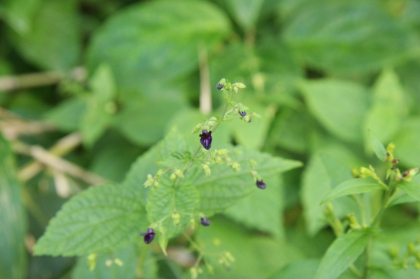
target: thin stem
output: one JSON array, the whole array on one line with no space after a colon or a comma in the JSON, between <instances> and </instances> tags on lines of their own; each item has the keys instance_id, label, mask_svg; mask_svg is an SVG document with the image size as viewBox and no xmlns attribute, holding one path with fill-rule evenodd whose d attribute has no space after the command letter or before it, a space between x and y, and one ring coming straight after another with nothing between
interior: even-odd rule
<instances>
[{"instance_id":1,"label":"thin stem","mask_svg":"<svg viewBox=\"0 0 420 279\"><path fill-rule=\"evenodd\" d=\"M370 263L370 259L371 241L372 238L371 238L370 236L365 250L365 260L363 274L361 278L364 279L366 279L368 275L369 267Z\"/></svg>"}]
</instances>

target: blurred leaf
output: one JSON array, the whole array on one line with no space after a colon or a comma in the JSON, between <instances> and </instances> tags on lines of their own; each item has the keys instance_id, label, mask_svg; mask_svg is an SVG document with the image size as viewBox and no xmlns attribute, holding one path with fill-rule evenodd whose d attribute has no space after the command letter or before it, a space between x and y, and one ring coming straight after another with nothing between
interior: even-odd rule
<instances>
[{"instance_id":1,"label":"blurred leaf","mask_svg":"<svg viewBox=\"0 0 420 279\"><path fill-rule=\"evenodd\" d=\"M329 248L326 253L322 259L319 267L315 275L314 279L334 279L339 277L364 251L369 239L371 232L367 230L354 230L341 236L337 238Z\"/></svg>"},{"instance_id":2,"label":"blurred leaf","mask_svg":"<svg viewBox=\"0 0 420 279\"><path fill-rule=\"evenodd\" d=\"M5 8L5 19L11 28L18 33L22 34L30 32L34 14L36 13L42 1L43 0L6 0L4 10Z\"/></svg>"},{"instance_id":3,"label":"blurred leaf","mask_svg":"<svg viewBox=\"0 0 420 279\"><path fill-rule=\"evenodd\" d=\"M198 68L198 44L205 44L210 50L230 33L230 25L226 16L211 3L202 1L183 1L163 1L143 2L132 6L128 9L112 16L96 34L93 39L88 52L88 61L89 69L94 69L99 63L106 62L113 68L118 86L124 89L135 90L147 87L151 80L157 79L161 82L186 75Z\"/></svg>"},{"instance_id":4,"label":"blurred leaf","mask_svg":"<svg viewBox=\"0 0 420 279\"><path fill-rule=\"evenodd\" d=\"M258 191L252 195L246 197L225 211L224 214L236 221L243 224L249 228L253 228L259 230L268 232L277 237L281 237L284 236L283 220L283 208L284 204L283 193L283 183L277 174L273 176L265 177L264 182L271 187L262 191Z\"/></svg>"},{"instance_id":5,"label":"blurred leaf","mask_svg":"<svg viewBox=\"0 0 420 279\"><path fill-rule=\"evenodd\" d=\"M368 130L372 130L381 142L387 142L392 140L394 134L397 132L400 127L401 121L408 112L408 109L405 103L405 94L397 76L392 70L384 70L374 86L374 93L373 104L366 116L364 126L364 130L366 146L370 146L368 144L369 139ZM383 161L384 157L379 159Z\"/></svg>"},{"instance_id":6,"label":"blurred leaf","mask_svg":"<svg viewBox=\"0 0 420 279\"><path fill-rule=\"evenodd\" d=\"M255 186L255 182L249 171L243 168L236 172L232 168L225 165L216 165L212 167L212 176L206 177L201 169L197 170L194 174L191 174L191 181L183 183L190 183L198 189L201 199L200 211L204 212L207 215L212 215L225 209L231 206L252 193L256 191L262 191ZM248 168L252 169L247 161L252 158L258 163L254 169L264 178L301 166L300 161L289 160L278 157L273 157L268 154L255 151L246 150L242 148L234 148L229 154L233 161L239 161ZM270 191L270 185L264 191Z\"/></svg>"},{"instance_id":7,"label":"blurred leaf","mask_svg":"<svg viewBox=\"0 0 420 279\"><path fill-rule=\"evenodd\" d=\"M403 190L410 196L420 201L420 184L412 182L403 181L399 183L398 182L397 187Z\"/></svg>"},{"instance_id":8,"label":"blurred leaf","mask_svg":"<svg viewBox=\"0 0 420 279\"><path fill-rule=\"evenodd\" d=\"M26 250L24 244L24 236L26 232L26 219L24 207L22 203L21 192L21 187L18 181L13 154L8 142L0 135L0 225L0 279L21 279L26 278Z\"/></svg>"},{"instance_id":9,"label":"blurred leaf","mask_svg":"<svg viewBox=\"0 0 420 279\"><path fill-rule=\"evenodd\" d=\"M74 131L78 129L86 111L86 101L77 97L73 97L62 102L55 107L50 110L48 110L44 116L44 120L50 122L57 127L63 131L70 132Z\"/></svg>"},{"instance_id":10,"label":"blurred leaf","mask_svg":"<svg viewBox=\"0 0 420 279\"><path fill-rule=\"evenodd\" d=\"M84 255L92 253L109 252L125 246L133 242L139 238L139 233L146 230L148 223L146 216L146 212L139 193L130 188L109 184L107 185L95 186L79 194L68 201L50 222L45 233L38 241L34 249L35 255L51 255L55 256L60 255L67 256Z\"/></svg>"},{"instance_id":11,"label":"blurred leaf","mask_svg":"<svg viewBox=\"0 0 420 279\"><path fill-rule=\"evenodd\" d=\"M310 260L304 259L306 260L300 260L289 264L283 268L277 273L274 275L269 277L268 279L298 279L296 278L303 279L312 279L318 268L320 261L315 259Z\"/></svg>"},{"instance_id":12,"label":"blurred leaf","mask_svg":"<svg viewBox=\"0 0 420 279\"><path fill-rule=\"evenodd\" d=\"M386 157L386 150L384 146L381 141L380 141L372 130L368 130L368 134L370 145L374 151L378 159L382 161L385 161Z\"/></svg>"},{"instance_id":13,"label":"blurred leaf","mask_svg":"<svg viewBox=\"0 0 420 279\"><path fill-rule=\"evenodd\" d=\"M76 12L77 8L77 1L71 0L67 1L55 0L42 0L39 8L33 15L33 20L30 26L30 31L19 34L14 34L14 39L21 54L28 60L45 69L50 69L66 71L78 63L81 47L81 40Z\"/></svg>"},{"instance_id":14,"label":"blurred leaf","mask_svg":"<svg viewBox=\"0 0 420 279\"><path fill-rule=\"evenodd\" d=\"M328 0L321 1L300 1L289 19L284 35L285 40L302 55L304 62L313 67L330 72L343 73L359 73L374 71L402 59L415 49L417 42L417 37L383 10L378 1Z\"/></svg>"},{"instance_id":15,"label":"blurred leaf","mask_svg":"<svg viewBox=\"0 0 420 279\"><path fill-rule=\"evenodd\" d=\"M314 116L325 128L338 137L343 140L357 142L361 140L361 125L368 108L368 97L366 89L359 84L329 79L325 80L308 81L301 84L301 89L310 110Z\"/></svg>"},{"instance_id":16,"label":"blurred leaf","mask_svg":"<svg viewBox=\"0 0 420 279\"><path fill-rule=\"evenodd\" d=\"M227 3L229 10L233 15L238 24L246 31L252 28L256 25L262 6L265 0L228 0Z\"/></svg>"},{"instance_id":17,"label":"blurred leaf","mask_svg":"<svg viewBox=\"0 0 420 279\"><path fill-rule=\"evenodd\" d=\"M96 266L94 270L90 272L88 265L88 261L86 257L79 257L77 263L74 268L72 274L72 279L108 279L135 278L135 273L137 264L136 253L136 246L127 246L116 251L111 254L102 254L97 256L96 262ZM122 261L124 265L119 266L114 262L112 262L111 266L107 267L105 263L109 259L113 260L118 259Z\"/></svg>"},{"instance_id":18,"label":"blurred leaf","mask_svg":"<svg viewBox=\"0 0 420 279\"><path fill-rule=\"evenodd\" d=\"M199 275L205 278L213 278L216 276L221 279L226 279L237 278L246 279L265 278L292 261L302 258L302 253L292 245L281 242L277 242L267 237L249 234L243 228L221 219L214 219L210 227L200 227L197 237L200 243L204 243L205 253L211 254L203 256L215 269L215 275L210 275L206 273ZM219 258L212 255L221 255L223 251L229 251L235 259L231 269L227 270L218 262Z\"/></svg>"},{"instance_id":19,"label":"blurred leaf","mask_svg":"<svg viewBox=\"0 0 420 279\"><path fill-rule=\"evenodd\" d=\"M356 178L343 182L334 188L323 198L322 203L325 203L332 200L343 196L362 193L369 192L375 190L380 190L384 188L376 182L374 179L370 178L363 179L361 178Z\"/></svg>"},{"instance_id":20,"label":"blurred leaf","mask_svg":"<svg viewBox=\"0 0 420 279\"><path fill-rule=\"evenodd\" d=\"M339 184L352 178L350 170L339 162L334 159L330 156L320 153L315 153L311 158L306 169L304 171L302 181L301 197L304 209L303 215L304 214L307 226L307 230L310 235L316 234L322 227L326 225L326 221L324 215L325 205L320 205L324 197ZM353 200L348 197L346 197L338 201L333 201L334 208L336 216L340 218L346 214L355 212L357 208Z\"/></svg>"},{"instance_id":21,"label":"blurred leaf","mask_svg":"<svg viewBox=\"0 0 420 279\"><path fill-rule=\"evenodd\" d=\"M406 165L410 167L416 167L420 166L420 147L419 143L420 135L420 118L416 117L416 118L413 117L406 120L394 138L394 142L396 146L395 153L396 158L400 159L402 164Z\"/></svg>"}]
</instances>

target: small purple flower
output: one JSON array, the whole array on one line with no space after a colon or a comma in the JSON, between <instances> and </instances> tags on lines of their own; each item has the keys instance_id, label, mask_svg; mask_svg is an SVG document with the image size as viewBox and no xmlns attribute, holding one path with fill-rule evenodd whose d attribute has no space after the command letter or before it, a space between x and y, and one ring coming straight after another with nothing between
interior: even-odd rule
<instances>
[{"instance_id":1,"label":"small purple flower","mask_svg":"<svg viewBox=\"0 0 420 279\"><path fill-rule=\"evenodd\" d=\"M261 189L266 189L266 185L263 181L263 180L258 181L257 179L256 186Z\"/></svg>"},{"instance_id":2,"label":"small purple flower","mask_svg":"<svg viewBox=\"0 0 420 279\"><path fill-rule=\"evenodd\" d=\"M204 216L203 218L200 218L200 223L204 226L210 226L211 222L211 221L208 220L207 217Z\"/></svg>"},{"instance_id":3,"label":"small purple flower","mask_svg":"<svg viewBox=\"0 0 420 279\"><path fill-rule=\"evenodd\" d=\"M208 131L204 129L202 132L202 134L198 135L201 137L200 141L203 147L207 150L209 150L211 146L212 140L211 131Z\"/></svg>"},{"instance_id":4,"label":"small purple flower","mask_svg":"<svg viewBox=\"0 0 420 279\"><path fill-rule=\"evenodd\" d=\"M239 115L243 117L247 115L246 111L241 111L243 112L239 111Z\"/></svg>"},{"instance_id":5,"label":"small purple flower","mask_svg":"<svg viewBox=\"0 0 420 279\"><path fill-rule=\"evenodd\" d=\"M218 83L216 86L217 89L219 90L223 89L224 86L222 84Z\"/></svg>"},{"instance_id":6,"label":"small purple flower","mask_svg":"<svg viewBox=\"0 0 420 279\"><path fill-rule=\"evenodd\" d=\"M153 240L155 236L155 234L154 229L150 228L148 228L146 233L142 233L139 235L144 236L144 242L147 244L151 243Z\"/></svg>"}]
</instances>

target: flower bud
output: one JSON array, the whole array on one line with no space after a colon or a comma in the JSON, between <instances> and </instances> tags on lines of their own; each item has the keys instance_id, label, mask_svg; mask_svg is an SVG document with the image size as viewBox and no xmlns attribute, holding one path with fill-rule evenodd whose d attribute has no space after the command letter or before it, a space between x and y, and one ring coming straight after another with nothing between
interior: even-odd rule
<instances>
[{"instance_id":1,"label":"flower bud","mask_svg":"<svg viewBox=\"0 0 420 279\"><path fill-rule=\"evenodd\" d=\"M201 129L202 125L201 124L197 124L194 128L191 133L196 133Z\"/></svg>"},{"instance_id":2,"label":"flower bud","mask_svg":"<svg viewBox=\"0 0 420 279\"><path fill-rule=\"evenodd\" d=\"M260 119L261 117L262 116L254 112L252 113L252 117L256 119Z\"/></svg>"},{"instance_id":3,"label":"flower bud","mask_svg":"<svg viewBox=\"0 0 420 279\"><path fill-rule=\"evenodd\" d=\"M202 132L203 133L199 135L201 139L200 138L200 142L205 149L208 150L211 148L212 138L211 134L212 132L204 129Z\"/></svg>"},{"instance_id":4,"label":"flower bud","mask_svg":"<svg viewBox=\"0 0 420 279\"><path fill-rule=\"evenodd\" d=\"M238 94L238 87L234 86L233 88L236 94L237 92Z\"/></svg>"},{"instance_id":5,"label":"flower bud","mask_svg":"<svg viewBox=\"0 0 420 279\"><path fill-rule=\"evenodd\" d=\"M238 111L238 112L241 117L245 117L247 115L246 111Z\"/></svg>"},{"instance_id":6,"label":"flower bud","mask_svg":"<svg viewBox=\"0 0 420 279\"><path fill-rule=\"evenodd\" d=\"M117 257L114 261L117 265L121 267L122 265L123 267L123 262L119 259Z\"/></svg>"},{"instance_id":7,"label":"flower bud","mask_svg":"<svg viewBox=\"0 0 420 279\"><path fill-rule=\"evenodd\" d=\"M175 211L172 215L172 219L175 226L179 225L180 221L180 214L176 212Z\"/></svg>"},{"instance_id":8,"label":"flower bud","mask_svg":"<svg viewBox=\"0 0 420 279\"><path fill-rule=\"evenodd\" d=\"M177 174L175 175L182 179L183 177L184 179L184 174L183 173L180 169L176 169L174 173Z\"/></svg>"},{"instance_id":9,"label":"flower bud","mask_svg":"<svg viewBox=\"0 0 420 279\"><path fill-rule=\"evenodd\" d=\"M95 253L90 254L87 258L88 265L88 269L91 271L93 271L96 267L97 254Z\"/></svg>"},{"instance_id":10,"label":"flower bud","mask_svg":"<svg viewBox=\"0 0 420 279\"><path fill-rule=\"evenodd\" d=\"M160 180L163 174L163 170L161 169L159 169L156 175L157 179Z\"/></svg>"},{"instance_id":11,"label":"flower bud","mask_svg":"<svg viewBox=\"0 0 420 279\"><path fill-rule=\"evenodd\" d=\"M153 240L155 236L155 233L153 228L148 228L146 233L142 233L139 235L144 236L144 241L146 244L150 244Z\"/></svg>"},{"instance_id":12,"label":"flower bud","mask_svg":"<svg viewBox=\"0 0 420 279\"><path fill-rule=\"evenodd\" d=\"M217 83L222 85L225 86L227 85L227 82L225 78L223 78Z\"/></svg>"},{"instance_id":13,"label":"flower bud","mask_svg":"<svg viewBox=\"0 0 420 279\"><path fill-rule=\"evenodd\" d=\"M222 158L221 157L217 157L216 162L216 164L220 164L222 162Z\"/></svg>"},{"instance_id":14,"label":"flower bud","mask_svg":"<svg viewBox=\"0 0 420 279\"><path fill-rule=\"evenodd\" d=\"M399 255L399 247L391 247L388 251L388 253L392 259L396 259Z\"/></svg>"},{"instance_id":15,"label":"flower bud","mask_svg":"<svg viewBox=\"0 0 420 279\"><path fill-rule=\"evenodd\" d=\"M360 176L358 170L355 168L354 168L350 171L352 172L352 176L355 178L359 178Z\"/></svg>"},{"instance_id":16,"label":"flower bud","mask_svg":"<svg viewBox=\"0 0 420 279\"><path fill-rule=\"evenodd\" d=\"M256 186L260 189L266 189L266 184L262 181L264 180L257 180L256 182Z\"/></svg>"},{"instance_id":17,"label":"flower bud","mask_svg":"<svg viewBox=\"0 0 420 279\"><path fill-rule=\"evenodd\" d=\"M209 127L214 127L215 125L215 121L209 121L208 123Z\"/></svg>"},{"instance_id":18,"label":"flower bud","mask_svg":"<svg viewBox=\"0 0 420 279\"><path fill-rule=\"evenodd\" d=\"M230 151L227 149L220 149L222 150L217 150L217 155L221 156L225 155Z\"/></svg>"},{"instance_id":19,"label":"flower bud","mask_svg":"<svg viewBox=\"0 0 420 279\"><path fill-rule=\"evenodd\" d=\"M242 83L234 83L233 85L240 89L242 89L246 88L246 85Z\"/></svg>"},{"instance_id":20,"label":"flower bud","mask_svg":"<svg viewBox=\"0 0 420 279\"><path fill-rule=\"evenodd\" d=\"M153 185L155 189L156 187L156 190L159 186L159 182L157 181L155 181Z\"/></svg>"},{"instance_id":21,"label":"flower bud","mask_svg":"<svg viewBox=\"0 0 420 279\"><path fill-rule=\"evenodd\" d=\"M202 168L204 171L206 176L210 176L211 172L211 171L210 167L206 164L204 164L203 163Z\"/></svg>"},{"instance_id":22,"label":"flower bud","mask_svg":"<svg viewBox=\"0 0 420 279\"><path fill-rule=\"evenodd\" d=\"M244 118L244 121L248 123L249 123L253 120L251 120L251 115L247 114Z\"/></svg>"},{"instance_id":23,"label":"flower bud","mask_svg":"<svg viewBox=\"0 0 420 279\"><path fill-rule=\"evenodd\" d=\"M200 223L204 226L210 226L211 222L211 221L208 220L206 216L205 216L201 218L200 219Z\"/></svg>"},{"instance_id":24,"label":"flower bud","mask_svg":"<svg viewBox=\"0 0 420 279\"><path fill-rule=\"evenodd\" d=\"M105 265L108 269L112 264L113 263L112 259L108 259L105 263Z\"/></svg>"},{"instance_id":25,"label":"flower bud","mask_svg":"<svg viewBox=\"0 0 420 279\"><path fill-rule=\"evenodd\" d=\"M216 86L217 89L219 90L223 89L224 86L222 84L218 83Z\"/></svg>"},{"instance_id":26,"label":"flower bud","mask_svg":"<svg viewBox=\"0 0 420 279\"><path fill-rule=\"evenodd\" d=\"M228 261L230 262L234 262L235 260L233 256L232 256L230 252L225 252L225 256Z\"/></svg>"},{"instance_id":27,"label":"flower bud","mask_svg":"<svg viewBox=\"0 0 420 279\"><path fill-rule=\"evenodd\" d=\"M191 277L193 279L197 279L198 275L197 269L194 267L190 269Z\"/></svg>"},{"instance_id":28,"label":"flower bud","mask_svg":"<svg viewBox=\"0 0 420 279\"><path fill-rule=\"evenodd\" d=\"M193 230L195 227L195 220L196 219L192 218L190 220L190 226Z\"/></svg>"},{"instance_id":29,"label":"flower bud","mask_svg":"<svg viewBox=\"0 0 420 279\"><path fill-rule=\"evenodd\" d=\"M361 229L361 227L354 215L348 214L347 217L349 219L350 223L350 228L353 229Z\"/></svg>"},{"instance_id":30,"label":"flower bud","mask_svg":"<svg viewBox=\"0 0 420 279\"><path fill-rule=\"evenodd\" d=\"M249 163L250 163L252 169L256 168L255 167L255 165L259 164L254 160L253 159L249 159Z\"/></svg>"},{"instance_id":31,"label":"flower bud","mask_svg":"<svg viewBox=\"0 0 420 279\"><path fill-rule=\"evenodd\" d=\"M154 182L154 179L152 175L150 174L148 174L147 177L147 179L145 183L143 184L146 188L152 186Z\"/></svg>"},{"instance_id":32,"label":"flower bud","mask_svg":"<svg viewBox=\"0 0 420 279\"><path fill-rule=\"evenodd\" d=\"M418 271L420 268L420 262L416 262L414 265L414 266Z\"/></svg>"},{"instance_id":33,"label":"flower bud","mask_svg":"<svg viewBox=\"0 0 420 279\"><path fill-rule=\"evenodd\" d=\"M232 167L232 169L236 171L240 170L240 164L238 162L234 162L231 167Z\"/></svg>"},{"instance_id":34,"label":"flower bud","mask_svg":"<svg viewBox=\"0 0 420 279\"><path fill-rule=\"evenodd\" d=\"M393 152L395 148L395 144L392 142L390 143L389 143L386 149L387 152Z\"/></svg>"},{"instance_id":35,"label":"flower bud","mask_svg":"<svg viewBox=\"0 0 420 279\"><path fill-rule=\"evenodd\" d=\"M176 175L175 173L172 173L170 177L170 180L173 181L175 180L177 176Z\"/></svg>"},{"instance_id":36,"label":"flower bud","mask_svg":"<svg viewBox=\"0 0 420 279\"><path fill-rule=\"evenodd\" d=\"M405 180L403 181L411 182L416 174L419 172L419 168L414 168L416 169L409 169L405 171L402 175L402 178Z\"/></svg>"}]
</instances>

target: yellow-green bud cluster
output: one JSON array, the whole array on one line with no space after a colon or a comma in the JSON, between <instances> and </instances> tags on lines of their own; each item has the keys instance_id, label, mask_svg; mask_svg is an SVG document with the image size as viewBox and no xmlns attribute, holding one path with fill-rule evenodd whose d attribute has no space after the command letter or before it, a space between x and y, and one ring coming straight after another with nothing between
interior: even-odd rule
<instances>
[{"instance_id":1,"label":"yellow-green bud cluster","mask_svg":"<svg viewBox=\"0 0 420 279\"><path fill-rule=\"evenodd\" d=\"M202 164L202 169L203 169L206 176L210 176L211 172L211 170L209 166L209 163L205 163L207 164Z\"/></svg>"},{"instance_id":2,"label":"yellow-green bud cluster","mask_svg":"<svg viewBox=\"0 0 420 279\"><path fill-rule=\"evenodd\" d=\"M350 224L350 228L353 229L361 229L361 227L359 223L358 223L356 218L355 216L351 214L347 214L347 219L349 220Z\"/></svg>"},{"instance_id":3,"label":"yellow-green bud cluster","mask_svg":"<svg viewBox=\"0 0 420 279\"><path fill-rule=\"evenodd\" d=\"M227 268L230 268L231 264L232 263L236 260L235 259L230 252L224 252L219 260L219 263L223 265Z\"/></svg>"},{"instance_id":4,"label":"yellow-green bud cluster","mask_svg":"<svg viewBox=\"0 0 420 279\"><path fill-rule=\"evenodd\" d=\"M179 213L175 212L174 212L171 217L172 217L173 222L175 226L179 225L181 217Z\"/></svg>"},{"instance_id":5,"label":"yellow-green bud cluster","mask_svg":"<svg viewBox=\"0 0 420 279\"><path fill-rule=\"evenodd\" d=\"M240 162L233 162L231 165L232 169L235 171L239 171L240 170L240 166L242 166L238 163Z\"/></svg>"},{"instance_id":6,"label":"yellow-green bud cluster","mask_svg":"<svg viewBox=\"0 0 420 279\"><path fill-rule=\"evenodd\" d=\"M92 271L96 268L97 254L95 253L90 254L87 258L88 268L91 272Z\"/></svg>"}]
</instances>

